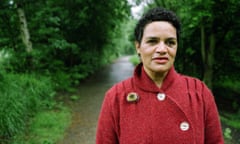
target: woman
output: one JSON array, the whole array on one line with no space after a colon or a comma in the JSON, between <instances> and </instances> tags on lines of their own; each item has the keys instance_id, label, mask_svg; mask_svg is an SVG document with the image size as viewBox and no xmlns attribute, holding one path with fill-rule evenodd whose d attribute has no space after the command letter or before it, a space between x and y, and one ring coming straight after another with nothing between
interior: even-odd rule
<instances>
[{"instance_id":1,"label":"woman","mask_svg":"<svg viewBox=\"0 0 240 144\"><path fill-rule=\"evenodd\" d=\"M224 144L216 105L212 94L205 84L198 79L182 75L177 73L173 67L178 45L180 30L180 23L176 16L173 12L160 8L154 8L146 13L139 21L135 29L136 50L141 59L141 63L135 68L134 75L130 78L115 85L106 93L99 118L96 139L96 144Z\"/></svg>"}]
</instances>

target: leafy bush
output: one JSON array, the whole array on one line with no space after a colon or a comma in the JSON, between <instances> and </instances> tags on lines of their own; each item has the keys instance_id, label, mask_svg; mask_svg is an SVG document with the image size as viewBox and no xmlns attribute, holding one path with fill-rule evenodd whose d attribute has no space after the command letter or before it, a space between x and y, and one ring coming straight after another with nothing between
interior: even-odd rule
<instances>
[{"instance_id":1,"label":"leafy bush","mask_svg":"<svg viewBox=\"0 0 240 144\"><path fill-rule=\"evenodd\" d=\"M221 118L222 122L231 127L236 128L234 129L239 129L240 131L240 114L239 116L240 112L240 111L237 113L235 113L233 114L225 112L221 114Z\"/></svg>"},{"instance_id":2,"label":"leafy bush","mask_svg":"<svg viewBox=\"0 0 240 144\"><path fill-rule=\"evenodd\" d=\"M38 76L38 77L28 74L18 74L6 73L2 71L0 73L0 92L1 90L0 99L0 139L10 139L16 134L24 130L25 127L29 118L34 115L35 112L44 108L48 107L52 105L52 101L54 94L53 88L49 79L45 77Z\"/></svg>"},{"instance_id":3,"label":"leafy bush","mask_svg":"<svg viewBox=\"0 0 240 144\"><path fill-rule=\"evenodd\" d=\"M240 92L240 82L239 82L237 77L224 77L220 79L215 81L213 90L215 97L216 100L219 105L219 107L220 109L225 111L232 112L236 113L236 112L240 111L240 104L239 106L240 100L240 96L239 98Z\"/></svg>"},{"instance_id":4,"label":"leafy bush","mask_svg":"<svg viewBox=\"0 0 240 144\"><path fill-rule=\"evenodd\" d=\"M137 55L133 55L130 59L130 62L135 65L139 64L140 62L139 57Z\"/></svg>"}]
</instances>

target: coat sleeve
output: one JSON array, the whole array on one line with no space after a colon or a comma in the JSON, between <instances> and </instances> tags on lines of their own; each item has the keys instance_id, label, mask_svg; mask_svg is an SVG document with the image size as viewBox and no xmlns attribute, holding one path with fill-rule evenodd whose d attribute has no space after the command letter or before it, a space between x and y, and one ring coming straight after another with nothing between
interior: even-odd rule
<instances>
[{"instance_id":1,"label":"coat sleeve","mask_svg":"<svg viewBox=\"0 0 240 144\"><path fill-rule=\"evenodd\" d=\"M204 97L205 101L205 144L224 144L224 142L223 138L221 125L219 115L216 104L214 98L214 97L209 89L205 86L205 87L203 90Z\"/></svg>"},{"instance_id":2,"label":"coat sleeve","mask_svg":"<svg viewBox=\"0 0 240 144\"><path fill-rule=\"evenodd\" d=\"M107 92L105 96L99 116L97 129L96 134L96 144L118 144L118 137L116 123L116 110L117 109L113 108L114 100L114 96L116 93L113 87L112 89Z\"/></svg>"}]
</instances>

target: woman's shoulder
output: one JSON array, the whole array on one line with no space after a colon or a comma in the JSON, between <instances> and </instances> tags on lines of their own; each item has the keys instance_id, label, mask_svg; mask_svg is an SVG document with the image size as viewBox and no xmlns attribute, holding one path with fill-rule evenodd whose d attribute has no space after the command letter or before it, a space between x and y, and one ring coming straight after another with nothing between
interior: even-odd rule
<instances>
[{"instance_id":1,"label":"woman's shoulder","mask_svg":"<svg viewBox=\"0 0 240 144\"><path fill-rule=\"evenodd\" d=\"M199 78L186 75L184 75L180 74L180 77L181 81L185 82L186 86L191 90L202 92L205 91L210 92L210 89L208 87L204 82L205 81L200 80Z\"/></svg>"},{"instance_id":2,"label":"woman's shoulder","mask_svg":"<svg viewBox=\"0 0 240 144\"><path fill-rule=\"evenodd\" d=\"M206 105L208 106L213 104L214 102L214 96L210 88L201 80L195 77L194 77L183 75L180 76L180 81L185 87L187 91L189 98L190 96L192 100L201 101Z\"/></svg>"},{"instance_id":3,"label":"woman's shoulder","mask_svg":"<svg viewBox=\"0 0 240 144\"><path fill-rule=\"evenodd\" d=\"M191 76L183 74L180 74L179 72L180 77L185 79L190 80L196 81L202 83L203 81L196 77Z\"/></svg>"},{"instance_id":4,"label":"woman's shoulder","mask_svg":"<svg viewBox=\"0 0 240 144\"><path fill-rule=\"evenodd\" d=\"M133 90L132 85L131 87L132 79L133 78L128 78L128 79L121 81L115 84L109 89L106 92L104 97L104 101L106 104L107 102L109 106L114 107L115 107L115 108L119 106L121 102L123 102L126 97L127 94Z\"/></svg>"},{"instance_id":5,"label":"woman's shoulder","mask_svg":"<svg viewBox=\"0 0 240 144\"><path fill-rule=\"evenodd\" d=\"M127 93L125 92L130 91L134 88L131 87L133 87L132 85L133 79L131 76L130 78L123 80L115 84L109 89L107 90L106 94L110 95L108 94L115 95L119 95L121 93Z\"/></svg>"}]
</instances>

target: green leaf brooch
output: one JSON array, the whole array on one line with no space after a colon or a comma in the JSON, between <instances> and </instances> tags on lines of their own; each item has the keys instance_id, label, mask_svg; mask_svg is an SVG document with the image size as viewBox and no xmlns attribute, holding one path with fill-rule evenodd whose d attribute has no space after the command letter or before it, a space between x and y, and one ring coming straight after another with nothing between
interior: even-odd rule
<instances>
[{"instance_id":1,"label":"green leaf brooch","mask_svg":"<svg viewBox=\"0 0 240 144\"><path fill-rule=\"evenodd\" d=\"M126 98L127 102L137 102L139 99L139 95L138 97L137 93L133 92L130 92L127 96Z\"/></svg>"}]
</instances>

